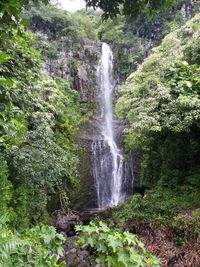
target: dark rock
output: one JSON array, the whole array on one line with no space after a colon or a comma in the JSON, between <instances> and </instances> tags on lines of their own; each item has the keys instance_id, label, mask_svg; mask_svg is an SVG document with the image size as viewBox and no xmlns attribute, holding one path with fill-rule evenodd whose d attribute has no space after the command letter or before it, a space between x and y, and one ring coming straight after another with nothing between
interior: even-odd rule
<instances>
[{"instance_id":1,"label":"dark rock","mask_svg":"<svg viewBox=\"0 0 200 267\"><path fill-rule=\"evenodd\" d=\"M138 185L138 187L134 187L133 190L133 194L139 193L137 194L139 194L143 197L144 197L146 189L147 190L148 190L150 189L144 186L139 187Z\"/></svg>"},{"instance_id":2,"label":"dark rock","mask_svg":"<svg viewBox=\"0 0 200 267\"><path fill-rule=\"evenodd\" d=\"M96 66L98 63L98 61L100 53L100 43L89 39L84 39L82 42L82 50L79 52L78 57L79 65L76 71L75 72L76 74L74 78L74 82L73 84L75 89L79 92L80 96L81 102L86 103L94 102L95 100L96 94L96 90L95 90L97 86L96 79Z\"/></svg>"},{"instance_id":3,"label":"dark rock","mask_svg":"<svg viewBox=\"0 0 200 267\"><path fill-rule=\"evenodd\" d=\"M77 251L74 247L74 249L72 249L66 252L66 257L67 263L71 266L75 266L77 265L73 265L77 262L78 258L77 260Z\"/></svg>"},{"instance_id":4,"label":"dark rock","mask_svg":"<svg viewBox=\"0 0 200 267\"><path fill-rule=\"evenodd\" d=\"M75 235L75 226L78 224L80 224L80 219L79 215L71 213L72 214L66 214L66 213L62 211L58 211L56 215L56 220L55 225L58 230L65 232L67 236L71 236Z\"/></svg>"},{"instance_id":5,"label":"dark rock","mask_svg":"<svg viewBox=\"0 0 200 267\"><path fill-rule=\"evenodd\" d=\"M91 266L89 262L87 262L84 260L83 260L76 266L79 267L90 267Z\"/></svg>"},{"instance_id":6,"label":"dark rock","mask_svg":"<svg viewBox=\"0 0 200 267\"><path fill-rule=\"evenodd\" d=\"M82 247L84 246L78 246L77 243L78 237L76 236L72 237L67 238L67 242L65 250L65 257L67 264L68 267L91 267L96 265L95 258L90 252L88 249L88 246Z\"/></svg>"},{"instance_id":7,"label":"dark rock","mask_svg":"<svg viewBox=\"0 0 200 267\"><path fill-rule=\"evenodd\" d=\"M98 215L100 217L104 220L108 219L111 215L111 208L105 208L103 209L91 209L83 211L80 215L81 221L86 224L88 223Z\"/></svg>"},{"instance_id":8,"label":"dark rock","mask_svg":"<svg viewBox=\"0 0 200 267\"><path fill-rule=\"evenodd\" d=\"M127 160L125 161L124 166L124 175L126 179L123 180L123 192L126 192L127 197L133 194L134 192L134 188L139 187L140 181L140 172L141 156L142 154L140 150L133 150L130 154Z\"/></svg>"},{"instance_id":9,"label":"dark rock","mask_svg":"<svg viewBox=\"0 0 200 267\"><path fill-rule=\"evenodd\" d=\"M145 192L144 188L138 187L134 187L133 193L136 194L137 193L141 195L143 198L144 196L144 192Z\"/></svg>"}]
</instances>

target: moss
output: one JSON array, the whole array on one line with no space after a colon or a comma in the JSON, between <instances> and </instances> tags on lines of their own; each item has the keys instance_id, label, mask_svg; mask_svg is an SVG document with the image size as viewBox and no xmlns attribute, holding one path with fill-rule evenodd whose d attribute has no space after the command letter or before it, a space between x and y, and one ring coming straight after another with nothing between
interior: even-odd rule
<instances>
[{"instance_id":1,"label":"moss","mask_svg":"<svg viewBox=\"0 0 200 267\"><path fill-rule=\"evenodd\" d=\"M78 171L80 179L80 190L77 194L72 203L73 207L77 209L83 209L94 206L95 198L94 181L91 172L91 141L87 141L79 140L79 151L78 150L79 162Z\"/></svg>"}]
</instances>

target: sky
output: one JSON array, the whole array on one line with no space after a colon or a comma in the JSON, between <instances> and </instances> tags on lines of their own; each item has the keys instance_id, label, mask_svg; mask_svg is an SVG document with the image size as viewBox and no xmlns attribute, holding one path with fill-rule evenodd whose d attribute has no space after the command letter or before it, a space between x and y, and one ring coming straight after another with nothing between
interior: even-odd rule
<instances>
[{"instance_id":1,"label":"sky","mask_svg":"<svg viewBox=\"0 0 200 267\"><path fill-rule=\"evenodd\" d=\"M58 0L58 1L61 5L63 9L67 10L72 12L83 8L85 7L85 1L83 0Z\"/></svg>"}]
</instances>

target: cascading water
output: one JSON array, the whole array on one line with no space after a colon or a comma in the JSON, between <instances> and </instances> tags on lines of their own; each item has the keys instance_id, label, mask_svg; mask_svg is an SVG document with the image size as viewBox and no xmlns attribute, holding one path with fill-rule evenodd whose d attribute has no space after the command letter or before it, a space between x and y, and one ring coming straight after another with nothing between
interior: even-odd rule
<instances>
[{"instance_id":1,"label":"cascading water","mask_svg":"<svg viewBox=\"0 0 200 267\"><path fill-rule=\"evenodd\" d=\"M111 206L115 205L124 200L124 197L122 191L123 162L123 157L120 150L117 145L115 139L113 113L112 101L114 88L113 71L113 55L111 49L108 44L102 42L102 51L97 73L100 92L99 93L99 103L101 108L100 123L100 130L102 139L93 141L92 148L93 175L94 177L96 190L97 194L98 208L102 208Z\"/></svg>"}]
</instances>

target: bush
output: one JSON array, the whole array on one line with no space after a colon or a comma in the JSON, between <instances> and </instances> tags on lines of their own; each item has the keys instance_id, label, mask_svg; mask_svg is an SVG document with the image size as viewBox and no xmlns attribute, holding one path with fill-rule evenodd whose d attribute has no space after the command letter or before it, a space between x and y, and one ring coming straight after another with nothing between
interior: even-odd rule
<instances>
[{"instance_id":1,"label":"bush","mask_svg":"<svg viewBox=\"0 0 200 267\"><path fill-rule=\"evenodd\" d=\"M49 266L54 267L63 267L65 266L64 262L58 263L58 258L63 255L63 250L62 246L65 238L61 235L56 233L55 227L46 226L46 225L37 226L29 230L27 230L25 234L21 235L8 229L5 224L0 224L0 267L10 267L14 266L19 267L39 267L37 266L45 267Z\"/></svg>"},{"instance_id":2,"label":"bush","mask_svg":"<svg viewBox=\"0 0 200 267\"><path fill-rule=\"evenodd\" d=\"M136 266L159 266L159 260L154 256L147 252L142 242L138 240L136 236L128 232L129 231L123 232L119 230L114 228L114 229L109 228L106 224L100 221L97 225L93 222L86 226L77 226L75 230L81 231L82 235L79 240L79 244L88 244L90 247L95 249L97 254L97 262L103 266L113 267Z\"/></svg>"},{"instance_id":3,"label":"bush","mask_svg":"<svg viewBox=\"0 0 200 267\"><path fill-rule=\"evenodd\" d=\"M119 224L126 224L130 220L134 219L149 223L154 223L171 226L172 222L176 219L181 210L192 210L200 208L200 197L198 188L187 185L174 187L175 186L164 183L160 181L158 186L152 190L148 192L144 198L143 198L137 194L129 198L128 201L118 206L113 209L113 217L115 221L119 221Z\"/></svg>"}]
</instances>

